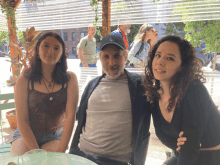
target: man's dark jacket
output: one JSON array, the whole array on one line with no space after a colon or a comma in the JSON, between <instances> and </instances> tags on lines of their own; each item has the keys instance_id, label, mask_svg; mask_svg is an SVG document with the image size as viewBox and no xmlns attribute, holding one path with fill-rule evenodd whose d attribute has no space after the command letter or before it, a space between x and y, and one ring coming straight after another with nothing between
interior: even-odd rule
<instances>
[{"instance_id":1,"label":"man's dark jacket","mask_svg":"<svg viewBox=\"0 0 220 165\"><path fill-rule=\"evenodd\" d=\"M150 120L151 113L150 110L151 104L146 101L146 97L144 95L144 90L142 85L141 76L137 74L133 73L131 73L125 70L125 72L127 75L131 101L132 105L132 149L133 147L130 163L133 165L144 165L146 157L148 146L150 134L149 132ZM71 149L74 148L78 147L78 145L81 132L82 134L82 129L85 125L86 121L86 112L88 104L88 100L94 90L98 85L101 80L105 75L104 73L103 75L94 79L89 82L83 93L79 108L78 109L76 117L78 121L78 125L75 132L71 146L70 151L71 154Z\"/></svg>"}]
</instances>

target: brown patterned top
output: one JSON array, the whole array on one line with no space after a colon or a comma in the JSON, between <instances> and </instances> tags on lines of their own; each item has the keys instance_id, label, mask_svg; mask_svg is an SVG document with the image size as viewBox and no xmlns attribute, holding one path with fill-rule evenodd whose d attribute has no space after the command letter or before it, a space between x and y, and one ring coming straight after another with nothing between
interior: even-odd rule
<instances>
[{"instance_id":1,"label":"brown patterned top","mask_svg":"<svg viewBox=\"0 0 220 165\"><path fill-rule=\"evenodd\" d=\"M34 88L34 84L32 81L31 86L32 84L32 89L29 89L29 84L28 87L28 99L29 119L30 125L32 129L32 130L46 133L53 132L54 132L58 129L63 127L66 120L66 116L65 112L67 99L67 86L65 89L63 84L62 87L59 91L51 93L50 94L37 91ZM50 97L53 97L53 100L50 101Z\"/></svg>"}]
</instances>

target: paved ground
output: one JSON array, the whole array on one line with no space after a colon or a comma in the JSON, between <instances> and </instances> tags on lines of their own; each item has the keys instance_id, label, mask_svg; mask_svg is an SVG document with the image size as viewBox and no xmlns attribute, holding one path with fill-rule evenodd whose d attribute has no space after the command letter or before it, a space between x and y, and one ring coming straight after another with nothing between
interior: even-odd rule
<instances>
[{"instance_id":1,"label":"paved ground","mask_svg":"<svg viewBox=\"0 0 220 165\"><path fill-rule=\"evenodd\" d=\"M146 165L161 165L166 158L165 151L169 151L171 150L166 147L157 139L152 122L151 123L150 131L151 133L150 142L148 152L146 163ZM205 68L205 74L207 77L207 83L205 84L208 90L213 98L214 102L218 105L220 105L220 73L218 72L211 72L211 69L207 68ZM80 97L84 88L88 81L97 75L101 75L101 65L99 61L98 64L98 73L95 69L89 76L83 77L79 69L79 60L72 59L68 59L68 70L75 72L78 78L80 89ZM5 58L0 58L0 68L1 72L0 83L0 93L10 93L14 92L12 87L7 87L5 82L9 77L11 74L9 70L10 66L10 63L5 62ZM2 139L6 142L13 140L12 139L14 130L10 128L6 118L5 117L5 113L8 111L4 111L2 112L3 122L3 132L4 138ZM0 145L2 140L0 136ZM83 71L86 72L86 70Z\"/></svg>"}]
</instances>

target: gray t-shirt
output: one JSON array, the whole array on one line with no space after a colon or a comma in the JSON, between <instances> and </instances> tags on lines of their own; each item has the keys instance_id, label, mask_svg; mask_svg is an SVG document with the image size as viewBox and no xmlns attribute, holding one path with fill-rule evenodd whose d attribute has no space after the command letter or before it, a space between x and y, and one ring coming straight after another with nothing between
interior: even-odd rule
<instances>
[{"instance_id":1,"label":"gray t-shirt","mask_svg":"<svg viewBox=\"0 0 220 165\"><path fill-rule=\"evenodd\" d=\"M88 105L86 123L82 130L82 134L80 135L80 139L79 148L85 153L97 156L101 156L113 159L120 161L127 162L130 160L132 149L131 145L132 141L132 115L130 93L129 94L128 81L126 75L124 75L115 80L107 78L103 78L99 84L95 89L88 101Z\"/></svg>"},{"instance_id":2,"label":"gray t-shirt","mask_svg":"<svg viewBox=\"0 0 220 165\"><path fill-rule=\"evenodd\" d=\"M83 50L82 52L82 56L86 63L89 64L93 64L95 63L96 49L96 40L94 37L91 41L88 37L88 35L86 36L80 40L79 47L79 48Z\"/></svg>"}]
</instances>

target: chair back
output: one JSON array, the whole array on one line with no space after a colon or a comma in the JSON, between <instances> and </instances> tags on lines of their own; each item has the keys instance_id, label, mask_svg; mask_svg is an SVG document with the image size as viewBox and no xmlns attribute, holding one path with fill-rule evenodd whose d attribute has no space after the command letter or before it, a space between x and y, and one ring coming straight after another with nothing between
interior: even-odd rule
<instances>
[{"instance_id":1,"label":"chair back","mask_svg":"<svg viewBox=\"0 0 220 165\"><path fill-rule=\"evenodd\" d=\"M3 144L3 140L2 125L2 121L1 112L2 110L6 110L10 109L15 108L14 100L13 102L5 103L3 103L7 100L15 99L14 98L14 93L10 93L8 94L0 94L0 126L1 130L2 142Z\"/></svg>"}]
</instances>

